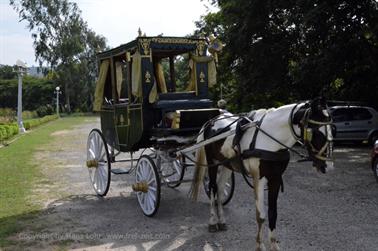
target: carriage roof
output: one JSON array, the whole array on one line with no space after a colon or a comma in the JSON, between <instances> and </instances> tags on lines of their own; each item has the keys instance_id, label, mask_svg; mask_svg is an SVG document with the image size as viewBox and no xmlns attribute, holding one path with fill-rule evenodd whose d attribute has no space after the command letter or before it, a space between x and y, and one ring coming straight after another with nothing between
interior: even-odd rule
<instances>
[{"instance_id":1,"label":"carriage roof","mask_svg":"<svg viewBox=\"0 0 378 251\"><path fill-rule=\"evenodd\" d=\"M145 55L149 54L150 48L154 53L154 55L158 55L160 51L164 51L165 56L169 56L169 54L175 55L189 51L198 50L198 55L202 56L206 54L206 50L207 44L205 38L191 37L161 37L163 36L145 37L140 36L136 38L136 39L112 49L96 54L99 60L120 56L126 52L132 52L137 50Z\"/></svg>"}]
</instances>

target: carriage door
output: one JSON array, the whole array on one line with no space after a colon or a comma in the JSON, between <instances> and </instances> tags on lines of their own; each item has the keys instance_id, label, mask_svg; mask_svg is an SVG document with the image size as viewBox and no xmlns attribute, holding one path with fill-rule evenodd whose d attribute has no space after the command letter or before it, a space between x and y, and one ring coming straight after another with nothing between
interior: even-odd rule
<instances>
[{"instance_id":1,"label":"carriage door","mask_svg":"<svg viewBox=\"0 0 378 251\"><path fill-rule=\"evenodd\" d=\"M130 118L129 117L129 105L128 92L129 92L126 79L127 77L126 70L127 72L127 63L122 62L118 61L114 63L115 69L115 84L116 94L118 97L118 101L116 105L115 103L114 110L114 119L117 136L119 146L121 151L127 151L129 147L128 145L129 139Z\"/></svg>"}]
</instances>

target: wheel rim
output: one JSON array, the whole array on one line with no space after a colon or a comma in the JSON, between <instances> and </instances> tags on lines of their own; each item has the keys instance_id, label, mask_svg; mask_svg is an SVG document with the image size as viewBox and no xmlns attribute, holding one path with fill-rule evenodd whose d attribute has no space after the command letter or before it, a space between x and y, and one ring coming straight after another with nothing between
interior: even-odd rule
<instances>
[{"instance_id":1,"label":"wheel rim","mask_svg":"<svg viewBox=\"0 0 378 251\"><path fill-rule=\"evenodd\" d=\"M136 176L136 183L145 182L148 184L148 190L146 193L139 191L137 193L137 197L141 208L145 215L151 216L155 213L159 200L160 190L160 186L156 171L154 167L153 161L145 157L141 157L137 165Z\"/></svg>"},{"instance_id":2,"label":"wheel rim","mask_svg":"<svg viewBox=\"0 0 378 251\"><path fill-rule=\"evenodd\" d=\"M109 186L109 162L107 150L107 147L99 132L93 130L88 137L87 150L87 160L93 160L97 161L98 165L96 168L88 168L91 183L94 189L97 194L102 196L106 194Z\"/></svg>"},{"instance_id":3,"label":"wheel rim","mask_svg":"<svg viewBox=\"0 0 378 251\"><path fill-rule=\"evenodd\" d=\"M172 163L172 167L170 168L172 173L172 174L165 178L164 181L167 182L168 187L174 188L178 186L181 182L183 178L183 172L184 172L183 168L184 168L179 160L174 160ZM162 171L164 171L163 169ZM164 173L163 174L164 176Z\"/></svg>"}]
</instances>

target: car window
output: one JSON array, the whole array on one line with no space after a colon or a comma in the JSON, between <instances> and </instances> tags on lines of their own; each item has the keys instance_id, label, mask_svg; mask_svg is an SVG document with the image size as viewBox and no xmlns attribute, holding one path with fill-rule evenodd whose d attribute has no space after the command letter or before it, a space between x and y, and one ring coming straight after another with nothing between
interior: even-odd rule
<instances>
[{"instance_id":1,"label":"car window","mask_svg":"<svg viewBox=\"0 0 378 251\"><path fill-rule=\"evenodd\" d=\"M344 108L338 108L340 109L336 109L332 111L331 110L332 117L334 122L341 122L350 120L350 114L348 113L348 109Z\"/></svg>"},{"instance_id":2,"label":"car window","mask_svg":"<svg viewBox=\"0 0 378 251\"><path fill-rule=\"evenodd\" d=\"M363 108L352 108L350 111L351 115L351 119L354 120L368 120L372 118L372 115L367 109Z\"/></svg>"}]
</instances>

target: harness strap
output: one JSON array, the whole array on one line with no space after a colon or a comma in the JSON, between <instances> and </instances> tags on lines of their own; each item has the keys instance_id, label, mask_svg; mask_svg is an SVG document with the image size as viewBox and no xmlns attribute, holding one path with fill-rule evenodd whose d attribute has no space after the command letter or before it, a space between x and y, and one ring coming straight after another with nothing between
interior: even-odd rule
<instances>
[{"instance_id":1,"label":"harness strap","mask_svg":"<svg viewBox=\"0 0 378 251\"><path fill-rule=\"evenodd\" d=\"M249 149L255 149L256 141L258 133L258 131L259 131L264 118L265 118L266 114L266 112L257 123L256 121L256 125L255 130L252 140L252 143L251 141L250 145Z\"/></svg>"},{"instance_id":2,"label":"harness strap","mask_svg":"<svg viewBox=\"0 0 378 251\"><path fill-rule=\"evenodd\" d=\"M268 150L256 149L249 149L242 152L241 157L243 159L251 158L249 157L254 157L259 158L264 160L283 161L288 161L290 158L290 154L288 150L286 149L281 150L276 152L266 151Z\"/></svg>"}]
</instances>

